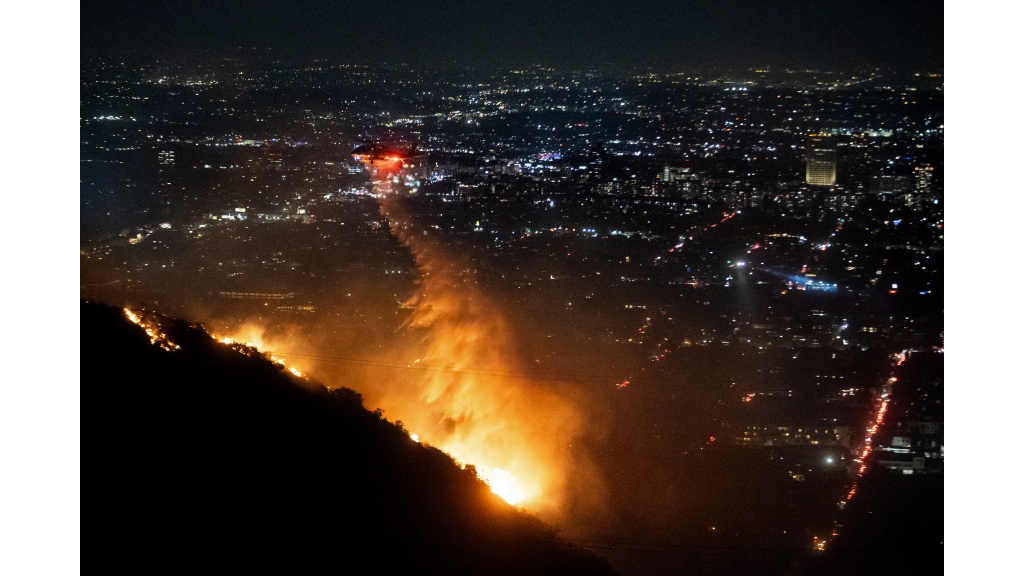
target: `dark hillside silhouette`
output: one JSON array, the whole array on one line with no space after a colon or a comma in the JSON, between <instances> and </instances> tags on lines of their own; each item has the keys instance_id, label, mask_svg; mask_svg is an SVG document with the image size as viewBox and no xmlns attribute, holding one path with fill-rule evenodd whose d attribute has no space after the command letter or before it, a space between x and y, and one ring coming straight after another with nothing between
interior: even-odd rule
<instances>
[{"instance_id":1,"label":"dark hillside silhouette","mask_svg":"<svg viewBox=\"0 0 1024 576\"><path fill-rule=\"evenodd\" d=\"M159 348L117 308L81 302L81 372L88 452L100 456L87 466L86 499L97 530L91 532L96 565L109 570L141 572L175 570L197 573L240 573L253 570L281 573L404 574L613 574L606 561L562 542L550 527L505 503L469 470L460 469L446 454L413 442L403 428L364 408L359 394L343 388L332 392L318 386L299 386L282 368L258 354L245 355L181 321L168 320L164 330L182 349L171 352Z\"/></svg>"}]
</instances>

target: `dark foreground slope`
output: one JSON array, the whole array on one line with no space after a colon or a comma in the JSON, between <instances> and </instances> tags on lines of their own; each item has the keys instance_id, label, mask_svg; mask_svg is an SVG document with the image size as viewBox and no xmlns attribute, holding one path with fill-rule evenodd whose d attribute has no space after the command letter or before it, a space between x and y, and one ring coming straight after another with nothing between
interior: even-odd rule
<instances>
[{"instance_id":1,"label":"dark foreground slope","mask_svg":"<svg viewBox=\"0 0 1024 576\"><path fill-rule=\"evenodd\" d=\"M183 349L169 352L152 345L142 330L126 320L121 310L83 302L81 308L81 378L88 424L87 453L98 455L87 467L87 497L96 529L86 532L97 568L140 571L178 568L189 572L271 570L287 573L534 574L612 574L605 561L561 542L548 527L503 502L469 471L458 468L446 454L417 444L399 427L364 409L356 392L297 386L279 367L258 355L247 357L179 321L167 333Z\"/></svg>"}]
</instances>

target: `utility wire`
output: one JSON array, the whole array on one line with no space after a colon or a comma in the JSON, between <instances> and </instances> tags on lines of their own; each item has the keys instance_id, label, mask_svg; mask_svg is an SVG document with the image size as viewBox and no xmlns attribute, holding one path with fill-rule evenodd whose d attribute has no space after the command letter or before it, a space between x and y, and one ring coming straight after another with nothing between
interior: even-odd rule
<instances>
[{"instance_id":1,"label":"utility wire","mask_svg":"<svg viewBox=\"0 0 1024 576\"><path fill-rule=\"evenodd\" d=\"M465 374L483 376L517 378L531 380L560 381L578 383L596 383L607 384L616 379L597 375L582 377L576 376L480 368L459 368L422 364L360 359L348 357L317 355L275 351L271 354L277 357L316 360L355 365L360 365L384 368L439 372ZM640 380L644 385L665 386L680 388L723 390L738 385L733 381L722 380L712 381L704 381L699 385L676 379L640 378L634 376L631 380ZM785 389L759 390L765 392L788 392L790 388ZM789 383L800 385L807 383Z\"/></svg>"},{"instance_id":2,"label":"utility wire","mask_svg":"<svg viewBox=\"0 0 1024 576\"><path fill-rule=\"evenodd\" d=\"M811 549L728 546L710 546L610 541L562 538L565 541L589 549L611 550L627 552L647 552L711 556L757 558L792 559L851 560L868 558L883 554L905 554L908 549L904 547L892 548L866 548L844 549L836 551L823 551ZM933 547L916 547L918 551L934 551L940 554L943 548L940 544ZM870 551L879 554L866 554Z\"/></svg>"}]
</instances>

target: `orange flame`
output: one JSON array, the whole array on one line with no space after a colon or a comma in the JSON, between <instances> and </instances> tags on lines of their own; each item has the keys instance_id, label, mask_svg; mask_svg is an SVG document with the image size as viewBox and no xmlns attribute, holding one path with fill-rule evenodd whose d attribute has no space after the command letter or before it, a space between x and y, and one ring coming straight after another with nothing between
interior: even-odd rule
<instances>
[{"instance_id":1,"label":"orange flame","mask_svg":"<svg viewBox=\"0 0 1024 576\"><path fill-rule=\"evenodd\" d=\"M231 336L224 336L220 334L211 334L216 340L224 344L241 344L255 349L268 355L270 360L280 365L296 376L301 378L305 376L309 368L308 359L288 354L287 351L307 348L303 344L303 339L294 329L285 334L277 335L272 335L267 330L252 322L246 322L235 328L223 329ZM287 362L275 354L289 357Z\"/></svg>"},{"instance_id":2,"label":"orange flame","mask_svg":"<svg viewBox=\"0 0 1024 576\"><path fill-rule=\"evenodd\" d=\"M180 346L169 339L162 331L158 323L145 321L145 319L128 308L124 308L123 311L128 319L133 323L143 328L146 334L150 339L150 343L158 346L167 351L179 350Z\"/></svg>"}]
</instances>

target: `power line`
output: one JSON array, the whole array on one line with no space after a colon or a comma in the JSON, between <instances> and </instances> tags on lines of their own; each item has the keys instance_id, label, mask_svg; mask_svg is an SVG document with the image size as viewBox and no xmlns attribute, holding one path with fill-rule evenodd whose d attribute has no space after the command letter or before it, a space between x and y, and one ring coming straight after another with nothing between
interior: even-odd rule
<instances>
[{"instance_id":1,"label":"power line","mask_svg":"<svg viewBox=\"0 0 1024 576\"><path fill-rule=\"evenodd\" d=\"M793 559L836 560L858 560L886 554L904 554L909 550L905 547L883 548L858 548L828 551L800 548L779 548L728 546L710 546L613 541L561 538L567 542L589 549L610 550L626 552L659 553L746 558ZM932 547L917 547L913 550L942 553L943 547L939 545ZM877 554L866 554L870 551Z\"/></svg>"},{"instance_id":2,"label":"power line","mask_svg":"<svg viewBox=\"0 0 1024 576\"><path fill-rule=\"evenodd\" d=\"M273 356L325 361L338 363L396 369L438 372L494 377L516 378L529 380L560 381L577 383L616 384L618 379L595 375L577 376L469 367L465 369L423 364L361 359L347 357L319 355L274 351ZM695 389L726 390L739 384L730 380L705 381L700 384L693 384L682 380L654 378L650 379L642 378L641 382L645 385ZM783 389L760 390L766 392L788 392L790 388ZM801 385L806 383L791 383L789 385ZM635 375L631 380L638 380Z\"/></svg>"}]
</instances>

